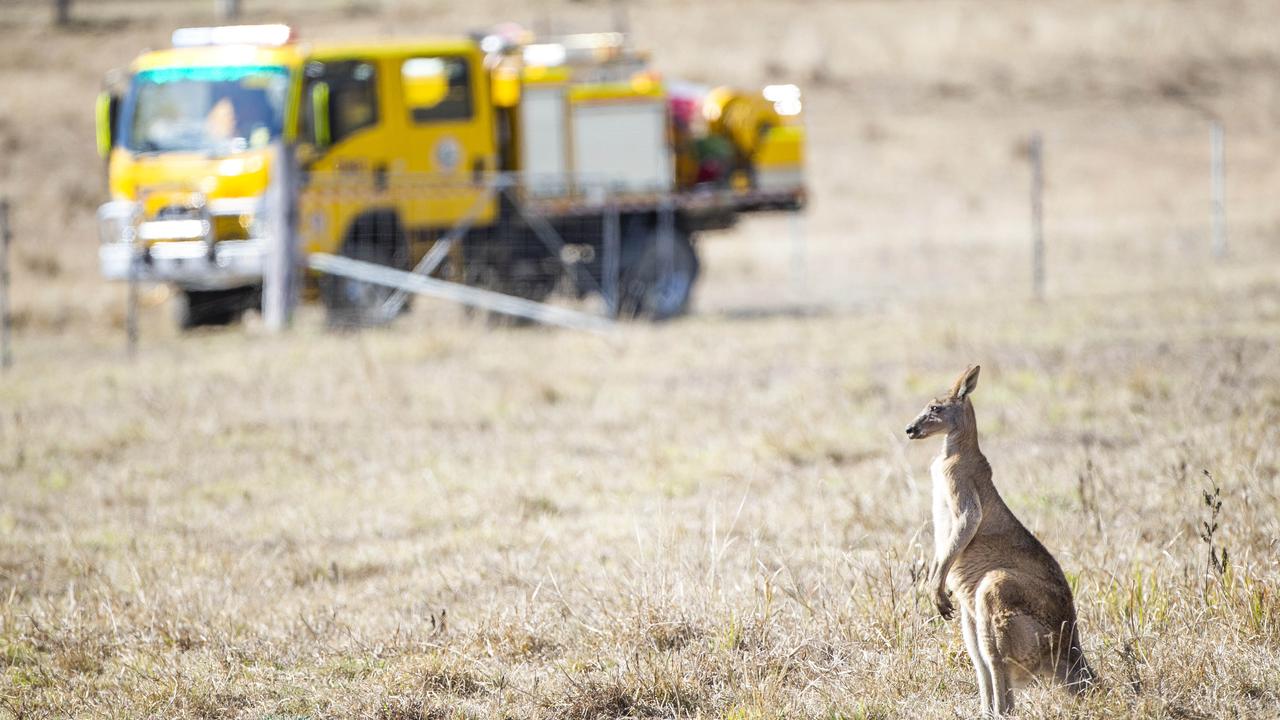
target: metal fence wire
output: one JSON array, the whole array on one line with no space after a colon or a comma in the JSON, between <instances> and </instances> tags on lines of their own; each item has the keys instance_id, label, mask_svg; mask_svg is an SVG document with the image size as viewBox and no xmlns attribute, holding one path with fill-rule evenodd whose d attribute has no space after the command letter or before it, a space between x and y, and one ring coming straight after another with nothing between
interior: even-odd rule
<instances>
[{"instance_id":1,"label":"metal fence wire","mask_svg":"<svg viewBox=\"0 0 1280 720\"><path fill-rule=\"evenodd\" d=\"M306 253L328 253L539 303L567 299L609 318L669 319L687 312L699 267L694 241L697 231L730 225L733 215L719 210L712 198L683 197L661 192L639 193L603 183L576 181L571 187L507 172L469 179L410 173L356 179L339 171L306 174L298 198L299 242ZM331 322L338 325L370 325L390 322L409 305L407 290L330 272L319 275L316 285Z\"/></svg>"}]
</instances>

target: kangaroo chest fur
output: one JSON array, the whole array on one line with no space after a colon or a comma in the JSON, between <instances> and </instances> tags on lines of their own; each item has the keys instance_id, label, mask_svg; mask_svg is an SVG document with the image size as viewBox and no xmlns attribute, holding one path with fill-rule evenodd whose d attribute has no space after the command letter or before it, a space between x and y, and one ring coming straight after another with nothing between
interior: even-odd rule
<instances>
[{"instance_id":1,"label":"kangaroo chest fur","mask_svg":"<svg viewBox=\"0 0 1280 720\"><path fill-rule=\"evenodd\" d=\"M991 484L990 467L981 455L960 457L948 456L944 453L933 461L930 468L932 483L932 515L934 526L935 557L939 562L945 556L955 527L963 513L976 511L979 518L972 538L954 559L946 579L946 584L968 608L983 577L989 572L998 571L1033 580L1046 594L1070 596L1070 590L1054 558L1013 515Z\"/></svg>"},{"instance_id":2,"label":"kangaroo chest fur","mask_svg":"<svg viewBox=\"0 0 1280 720\"><path fill-rule=\"evenodd\" d=\"M932 516L934 533L935 557L940 556L945 550L946 539L950 534L953 521L950 500L950 482L945 473L945 457L940 455L935 458L930 467L932 483Z\"/></svg>"},{"instance_id":3,"label":"kangaroo chest fur","mask_svg":"<svg viewBox=\"0 0 1280 720\"><path fill-rule=\"evenodd\" d=\"M949 456L944 452L935 459L930 468L932 483L932 512L934 527L935 558L939 563L946 556L956 525L964 521L964 515L977 524L973 537L955 558L946 579L946 584L968 607L982 575L1008 561L1007 554L990 545L989 534L1000 532L1006 524L1002 504L993 497L984 497L978 485L982 482L989 484L989 467L981 456L974 458Z\"/></svg>"}]
</instances>

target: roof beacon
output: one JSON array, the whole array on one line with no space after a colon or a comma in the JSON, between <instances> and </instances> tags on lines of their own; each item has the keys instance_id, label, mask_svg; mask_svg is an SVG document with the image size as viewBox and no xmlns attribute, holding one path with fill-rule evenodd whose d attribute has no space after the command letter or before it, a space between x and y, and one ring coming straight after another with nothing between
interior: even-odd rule
<instances>
[{"instance_id":1,"label":"roof beacon","mask_svg":"<svg viewBox=\"0 0 1280 720\"><path fill-rule=\"evenodd\" d=\"M177 48L229 45L283 46L293 40L293 31L288 25L278 24L179 28L172 33L172 45Z\"/></svg>"}]
</instances>

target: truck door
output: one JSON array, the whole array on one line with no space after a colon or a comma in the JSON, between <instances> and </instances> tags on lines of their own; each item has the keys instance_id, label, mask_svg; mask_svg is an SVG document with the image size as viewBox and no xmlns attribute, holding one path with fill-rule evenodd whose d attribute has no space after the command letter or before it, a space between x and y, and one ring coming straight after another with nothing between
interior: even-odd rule
<instances>
[{"instance_id":1,"label":"truck door","mask_svg":"<svg viewBox=\"0 0 1280 720\"><path fill-rule=\"evenodd\" d=\"M323 83L328 93L328 118L321 121L328 125L329 145L320 149L309 169L316 172L334 171L351 177L364 176L365 180L373 181L373 172L389 161L388 144L383 136L386 131L384 113L380 105L386 88L380 87L381 74L377 61L357 59L339 59L308 62L304 70L306 79L303 90L303 126L300 137L313 138L313 128L316 121L308 103L309 96L317 84Z\"/></svg>"},{"instance_id":2,"label":"truck door","mask_svg":"<svg viewBox=\"0 0 1280 720\"><path fill-rule=\"evenodd\" d=\"M301 200L304 211L301 232L307 251L335 252L340 249L346 231L359 215L391 208L392 204L388 190L388 177L393 145L388 135L391 130L383 105L388 92L385 66L375 59L347 57L310 59L305 65L300 110L299 145L306 183ZM321 89L325 97L326 117L316 118L312 95ZM323 147L311 145L321 134L328 137Z\"/></svg>"},{"instance_id":3,"label":"truck door","mask_svg":"<svg viewBox=\"0 0 1280 720\"><path fill-rule=\"evenodd\" d=\"M492 105L489 101L487 77L477 51L466 52L421 52L400 57L394 71L399 103L387 103L388 110L400 115L392 121L403 123L403 142L393 163L392 184L403 222L409 227L447 228L465 219L482 226L494 218L497 203L486 187L497 167Z\"/></svg>"}]
</instances>

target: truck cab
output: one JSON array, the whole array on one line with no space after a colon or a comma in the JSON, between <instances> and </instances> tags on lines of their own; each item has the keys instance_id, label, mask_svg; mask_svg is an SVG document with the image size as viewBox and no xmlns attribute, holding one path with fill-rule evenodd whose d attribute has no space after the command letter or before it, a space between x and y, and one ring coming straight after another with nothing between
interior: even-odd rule
<instances>
[{"instance_id":1,"label":"truck cab","mask_svg":"<svg viewBox=\"0 0 1280 720\"><path fill-rule=\"evenodd\" d=\"M465 215L481 225L492 221L497 203L481 191L481 179L497 170L493 112L482 52L467 38L313 46L296 44L285 26L243 26L227 28L190 28L176 31L173 48L144 54L133 63L126 91L99 102L99 144L107 159L111 199L99 209L101 271L109 279L172 282L186 300L184 325L228 322L256 301L265 250L264 197L271 179L272 145L287 146L304 179L296 191L314 197L339 194L323 214L303 218L303 249L307 252L344 252L387 264L403 265L414 252L408 231L451 226ZM419 179L427 175L451 184L451 191L407 201Z\"/></svg>"},{"instance_id":2,"label":"truck cab","mask_svg":"<svg viewBox=\"0 0 1280 720\"><path fill-rule=\"evenodd\" d=\"M410 267L440 235L464 219L481 228L495 221L498 202L486 184L498 168L498 151L484 55L475 42L464 38L430 38L418 41L328 45L310 48L300 74L301 101L295 155L303 179L298 189L299 241L305 252L332 253L402 269ZM330 276L320 276L316 286L334 321L364 324L374 321L392 290Z\"/></svg>"},{"instance_id":3,"label":"truck cab","mask_svg":"<svg viewBox=\"0 0 1280 720\"><path fill-rule=\"evenodd\" d=\"M300 123L297 157L307 176L319 183L329 180L341 183L342 190L367 203L359 213L377 212L380 206L396 210L398 222L407 227L451 226L465 215L482 195L482 179L497 169L493 111L488 99L488 83L481 52L473 41L443 39L409 43L323 46L309 53L303 66ZM426 175L455 185L458 191L423 202L403 202L413 189L412 181ZM332 236L309 234L307 250L333 252ZM484 224L493 218L494 206L490 201L474 215ZM335 218L337 226L349 226L355 218Z\"/></svg>"},{"instance_id":4,"label":"truck cab","mask_svg":"<svg viewBox=\"0 0 1280 720\"><path fill-rule=\"evenodd\" d=\"M264 198L272 170L272 146L288 141L296 124L296 85L301 55L287 41L287 28L266 25L255 32L218 38L176 31L173 48L147 53L134 60L123 92L102 95L98 103L99 149L106 156L110 200L99 208L100 268L106 278L172 282L184 296L183 325L230 322L255 301L262 274L265 222Z\"/></svg>"}]
</instances>

